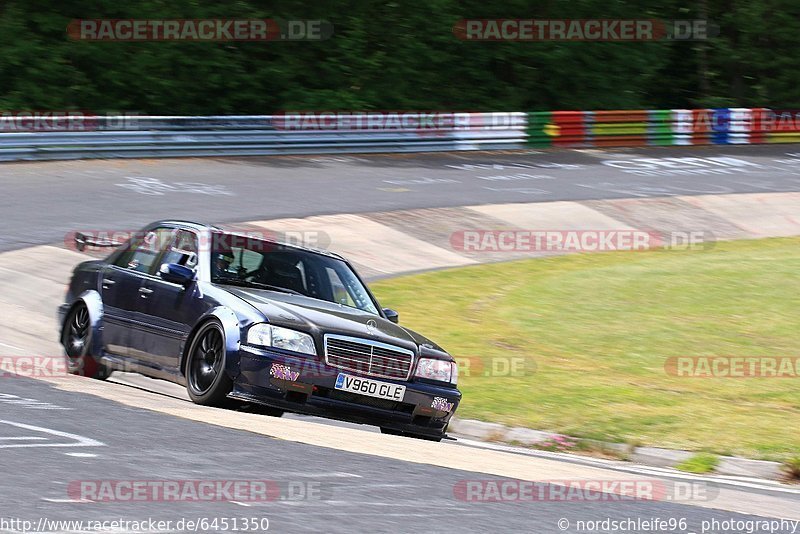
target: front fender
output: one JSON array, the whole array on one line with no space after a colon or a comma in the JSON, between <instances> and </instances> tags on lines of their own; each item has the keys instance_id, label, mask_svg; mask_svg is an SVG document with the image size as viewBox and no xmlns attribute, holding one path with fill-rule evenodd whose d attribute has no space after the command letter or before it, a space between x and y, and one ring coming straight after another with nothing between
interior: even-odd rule
<instances>
[{"instance_id":1,"label":"front fender","mask_svg":"<svg viewBox=\"0 0 800 534\"><path fill-rule=\"evenodd\" d=\"M63 314L59 313L61 320L61 325L59 335L59 340L63 342L64 336L64 331L66 324L66 320L75 307L81 304L85 305L89 313L91 328L91 343L89 349L90 355L98 360L102 355L103 349L102 334L103 302L101 296L97 290L87 290L82 293L71 304L62 307Z\"/></svg>"},{"instance_id":2,"label":"front fender","mask_svg":"<svg viewBox=\"0 0 800 534\"><path fill-rule=\"evenodd\" d=\"M226 354L226 371L231 379L235 380L240 371L239 362L239 354L241 342L241 325L238 316L229 308L223 306L219 306L209 310L198 320L187 338L183 348L180 369L181 374L185 377L185 367L188 356L188 352L197 331L210 320L215 320L221 324L224 333Z\"/></svg>"}]
</instances>

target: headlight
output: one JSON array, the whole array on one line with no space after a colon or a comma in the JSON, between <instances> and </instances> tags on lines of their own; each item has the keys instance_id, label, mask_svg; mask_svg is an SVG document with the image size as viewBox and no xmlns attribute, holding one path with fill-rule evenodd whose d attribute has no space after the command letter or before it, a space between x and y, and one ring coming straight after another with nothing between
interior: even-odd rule
<instances>
[{"instance_id":1,"label":"headlight","mask_svg":"<svg viewBox=\"0 0 800 534\"><path fill-rule=\"evenodd\" d=\"M457 384L458 372L456 363L444 360L428 358L421 358L418 362L415 374L416 377L450 383L454 385Z\"/></svg>"},{"instance_id":2,"label":"headlight","mask_svg":"<svg viewBox=\"0 0 800 534\"><path fill-rule=\"evenodd\" d=\"M264 323L260 323L252 326L248 331L247 336L247 344L276 348L313 355L317 355L313 338L308 334L286 328L271 325Z\"/></svg>"}]
</instances>

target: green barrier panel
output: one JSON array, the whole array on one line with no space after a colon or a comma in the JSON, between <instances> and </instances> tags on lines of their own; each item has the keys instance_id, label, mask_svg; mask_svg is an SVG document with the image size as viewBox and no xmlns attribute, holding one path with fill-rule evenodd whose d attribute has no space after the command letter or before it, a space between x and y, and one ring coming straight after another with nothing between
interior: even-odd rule
<instances>
[{"instance_id":1,"label":"green barrier panel","mask_svg":"<svg viewBox=\"0 0 800 534\"><path fill-rule=\"evenodd\" d=\"M552 116L551 112L528 112L528 126L527 130L528 136L528 145L536 147L548 147L552 145L553 136L558 134L555 128L551 121Z\"/></svg>"},{"instance_id":2,"label":"green barrier panel","mask_svg":"<svg viewBox=\"0 0 800 534\"><path fill-rule=\"evenodd\" d=\"M670 146L676 144L674 135L672 110L648 110L648 145L655 146Z\"/></svg>"}]
</instances>

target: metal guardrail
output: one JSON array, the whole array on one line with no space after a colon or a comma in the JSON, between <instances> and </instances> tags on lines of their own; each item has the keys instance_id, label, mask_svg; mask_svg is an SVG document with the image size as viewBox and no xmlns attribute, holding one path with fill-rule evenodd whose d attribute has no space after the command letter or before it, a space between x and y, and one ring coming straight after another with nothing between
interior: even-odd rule
<instances>
[{"instance_id":1,"label":"metal guardrail","mask_svg":"<svg viewBox=\"0 0 800 534\"><path fill-rule=\"evenodd\" d=\"M0 127L0 161L107 158L210 157L354 153L387 153L518 149L527 147L623 147L725 144L800 143L800 112L773 110L765 108L717 108L701 109L468 113L371 112L346 114L353 116L402 117L412 119L430 115L446 119L437 128L426 122L414 129L394 121L393 126L376 127L368 121L356 127L346 121L338 121L336 113L296 114L265 116L121 116L88 117L81 115L64 118L59 131L9 132ZM312 121L297 120L298 115L306 118L313 114Z\"/></svg>"},{"instance_id":2,"label":"metal guardrail","mask_svg":"<svg viewBox=\"0 0 800 534\"><path fill-rule=\"evenodd\" d=\"M458 113L456 126L439 129L293 129L285 127L285 116L219 116L197 117L165 116L134 116L78 117L66 119L76 124L68 124L64 131L0 133L0 161L85 159L96 158L213 157L308 154L402 152L481 150L523 148L526 142L527 113ZM90 131L69 131L83 128Z\"/></svg>"}]
</instances>

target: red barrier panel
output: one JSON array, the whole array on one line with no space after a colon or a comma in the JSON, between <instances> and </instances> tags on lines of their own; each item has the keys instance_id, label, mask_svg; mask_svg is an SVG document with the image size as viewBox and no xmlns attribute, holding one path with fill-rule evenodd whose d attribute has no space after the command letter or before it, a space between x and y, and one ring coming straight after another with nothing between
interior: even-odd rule
<instances>
[{"instance_id":1,"label":"red barrier panel","mask_svg":"<svg viewBox=\"0 0 800 534\"><path fill-rule=\"evenodd\" d=\"M647 146L647 135L620 135L622 136L605 137L595 136L592 141L592 146L603 147L638 147Z\"/></svg>"},{"instance_id":2,"label":"red barrier panel","mask_svg":"<svg viewBox=\"0 0 800 534\"><path fill-rule=\"evenodd\" d=\"M554 139L553 143L558 146L584 146L587 141L587 130L584 111L558 111L552 113L552 121L557 127L558 134Z\"/></svg>"},{"instance_id":3,"label":"red barrier panel","mask_svg":"<svg viewBox=\"0 0 800 534\"><path fill-rule=\"evenodd\" d=\"M695 145L711 144L712 120L713 111L709 109L694 109L692 112L692 144Z\"/></svg>"},{"instance_id":4,"label":"red barrier panel","mask_svg":"<svg viewBox=\"0 0 800 534\"><path fill-rule=\"evenodd\" d=\"M750 143L755 144L765 143L766 141L767 122L769 122L769 117L775 114L770 109L766 108L752 108L752 128L750 134Z\"/></svg>"}]
</instances>

